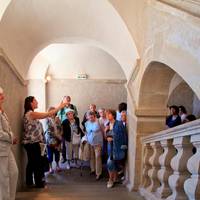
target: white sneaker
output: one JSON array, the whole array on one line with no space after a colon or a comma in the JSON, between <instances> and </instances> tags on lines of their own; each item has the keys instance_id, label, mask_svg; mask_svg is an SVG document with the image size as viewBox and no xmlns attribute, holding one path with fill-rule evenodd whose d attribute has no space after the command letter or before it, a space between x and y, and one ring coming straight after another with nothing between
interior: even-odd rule
<instances>
[{"instance_id":1,"label":"white sneaker","mask_svg":"<svg viewBox=\"0 0 200 200\"><path fill-rule=\"evenodd\" d=\"M69 170L70 168L70 164L68 162L66 165L66 169Z\"/></svg>"},{"instance_id":2,"label":"white sneaker","mask_svg":"<svg viewBox=\"0 0 200 200\"><path fill-rule=\"evenodd\" d=\"M108 181L107 184L107 188L112 188L114 186L114 182L112 181Z\"/></svg>"}]
</instances>

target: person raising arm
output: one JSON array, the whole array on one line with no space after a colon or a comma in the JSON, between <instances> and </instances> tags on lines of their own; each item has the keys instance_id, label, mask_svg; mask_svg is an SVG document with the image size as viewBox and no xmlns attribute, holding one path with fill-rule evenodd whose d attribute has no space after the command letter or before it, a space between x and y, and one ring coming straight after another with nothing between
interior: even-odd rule
<instances>
[{"instance_id":1,"label":"person raising arm","mask_svg":"<svg viewBox=\"0 0 200 200\"><path fill-rule=\"evenodd\" d=\"M35 186L38 188L43 188L45 183L43 180L44 176L44 172L42 163L41 150L40 143L44 143L44 138L42 125L39 119L43 119L55 115L58 111L64 107L66 103L62 102L59 106L54 109L53 109L48 112L35 112L35 109L39 108L38 107L38 103L35 97L31 96L29 96L25 98L24 107L24 136L23 141L24 147L27 153L28 161L26 171L26 182L27 186L32 186L35 182ZM33 174L34 176L34 183L33 182Z\"/></svg>"}]
</instances>

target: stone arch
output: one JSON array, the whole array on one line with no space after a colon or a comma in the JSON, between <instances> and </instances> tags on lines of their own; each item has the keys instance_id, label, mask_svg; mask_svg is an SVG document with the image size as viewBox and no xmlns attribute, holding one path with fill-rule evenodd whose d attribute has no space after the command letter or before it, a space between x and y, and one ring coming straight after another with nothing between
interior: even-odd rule
<instances>
[{"instance_id":1,"label":"stone arch","mask_svg":"<svg viewBox=\"0 0 200 200\"><path fill-rule=\"evenodd\" d=\"M152 112L156 114L163 112L164 109L165 111L166 103L168 98L169 86L172 79L175 73L175 71L171 69L171 68L164 64L159 62L151 62L146 69L143 75L142 81L141 83L139 96L138 111L141 112Z\"/></svg>"},{"instance_id":2,"label":"stone arch","mask_svg":"<svg viewBox=\"0 0 200 200\"><path fill-rule=\"evenodd\" d=\"M139 91L139 96L138 100L137 109L135 110L135 114L137 118L136 132L135 135L136 140L135 145L135 163L138 163L135 166L135 172L137 172L137 176L134 177L134 184L136 189L141 181L142 148L141 141L141 137L149 135L165 129L165 121L167 113L167 104L169 100L169 95L171 83L173 79L177 72L169 66L164 63L156 61L151 61L147 66L142 76ZM171 94L182 83L187 86L187 89L190 88L188 95L191 96L191 90L194 95L194 93L187 83L183 80L177 84L177 87L173 88Z\"/></svg>"},{"instance_id":3,"label":"stone arch","mask_svg":"<svg viewBox=\"0 0 200 200\"><path fill-rule=\"evenodd\" d=\"M90 103L89 101L90 97L98 107L109 107L116 109L119 102L126 101L127 95L124 85L126 82L126 77L122 68L115 58L107 52L100 48L82 43L77 44L71 43L58 43L49 45L38 53L33 60L29 68L28 78L29 82L28 87L28 93L31 95L36 96L39 102L39 109L42 111L51 105L57 104L62 98L64 92L69 93L79 109L79 117L81 118ZM98 94L102 93L103 86L107 88L106 90L112 89L109 93L115 96L113 98L102 98ZM87 78L84 80L77 80L77 74L86 74ZM51 81L45 83L45 78L47 75L51 75ZM81 95L82 101L77 101L80 97L80 90L86 91ZM114 92L122 94L119 98L114 93ZM97 92L96 96L91 94ZM112 73L107 73L109 67L109 71ZM88 87L91 89L84 90ZM109 83L109 87L105 86ZM76 90L72 89L76 86Z\"/></svg>"},{"instance_id":4,"label":"stone arch","mask_svg":"<svg viewBox=\"0 0 200 200\"><path fill-rule=\"evenodd\" d=\"M39 79L44 78L47 68L49 64L56 64L57 71L63 72L64 65L60 66L56 63L59 60L63 60L66 66L71 69L71 71L75 70L73 64L75 64L70 62L76 55L77 59L79 56L83 63L81 64L83 69L81 70L88 70L88 62L92 60L94 62L89 64L91 68L98 63L94 60L98 58L100 63L98 67L100 71L100 69L104 69L107 61L108 61L110 69L109 70L111 74L109 76L115 73L119 73L118 78L125 80L126 76L123 68L117 60L107 51L94 41L90 40L81 40L77 41L77 40L69 42L69 40L64 42L56 41L56 43L52 43L48 45L41 49L35 55L30 64L27 75L26 74L27 79L32 79L34 78ZM99 52L100 55L97 55L93 52ZM91 70L95 72L96 67ZM67 60L63 58L63 56L67 57ZM97 73L92 75L97 75L99 72L98 70ZM101 77L107 79L109 77ZM88 53L89 49L91 54ZM39 64L41 61L42 60L42 64ZM64 64L63 62L58 64ZM107 67L105 71L108 71ZM104 60L101 58L104 57ZM73 58L71 57L73 54ZM79 60L76 62L80 62ZM72 77L75 78L75 76ZM72 73L68 74L69 75Z\"/></svg>"},{"instance_id":5,"label":"stone arch","mask_svg":"<svg viewBox=\"0 0 200 200\"><path fill-rule=\"evenodd\" d=\"M194 93L187 83L183 81L181 82L180 82L168 96L167 105L176 105L178 106L183 105L186 109L189 114L192 114L193 112L193 103Z\"/></svg>"}]
</instances>

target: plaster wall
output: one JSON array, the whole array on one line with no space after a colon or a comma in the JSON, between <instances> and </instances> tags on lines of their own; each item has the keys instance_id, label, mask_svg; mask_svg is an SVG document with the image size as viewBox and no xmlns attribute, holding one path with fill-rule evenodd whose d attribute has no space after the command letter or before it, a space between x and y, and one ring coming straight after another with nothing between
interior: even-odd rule
<instances>
[{"instance_id":1,"label":"plaster wall","mask_svg":"<svg viewBox=\"0 0 200 200\"><path fill-rule=\"evenodd\" d=\"M0 86L3 87L5 94L5 98L4 109L8 116L9 120L14 136L18 138L19 142L19 144L13 146L12 149L17 162L17 165L19 169L18 190L24 184L25 172L25 152L21 144L21 140L23 135L22 127L23 109L24 99L27 93L27 88L20 81L15 74L11 69L8 64L1 56L0 58Z\"/></svg>"},{"instance_id":2,"label":"plaster wall","mask_svg":"<svg viewBox=\"0 0 200 200\"><path fill-rule=\"evenodd\" d=\"M189 114L194 114L198 119L200 116L200 101L199 99L192 89L179 77L178 79L174 79L175 75L172 80L170 86L171 89L173 88L173 90L171 90L170 90L169 94L168 105L181 105L185 106L188 113Z\"/></svg>"},{"instance_id":3,"label":"plaster wall","mask_svg":"<svg viewBox=\"0 0 200 200\"><path fill-rule=\"evenodd\" d=\"M182 82L184 82L184 80L176 73L173 77L170 84L168 96L170 96L174 89Z\"/></svg>"},{"instance_id":4,"label":"plaster wall","mask_svg":"<svg viewBox=\"0 0 200 200\"><path fill-rule=\"evenodd\" d=\"M37 99L38 103L38 109L36 110L43 112L46 110L46 85L44 81L45 80L37 79L32 79L28 81L28 96L33 96Z\"/></svg>"},{"instance_id":5,"label":"plaster wall","mask_svg":"<svg viewBox=\"0 0 200 200\"><path fill-rule=\"evenodd\" d=\"M193 92L188 85L184 82L182 82L174 89L170 96L168 100L168 105L176 105L178 106L183 105L186 109L189 115L193 113L193 106L194 94Z\"/></svg>"},{"instance_id":6,"label":"plaster wall","mask_svg":"<svg viewBox=\"0 0 200 200\"><path fill-rule=\"evenodd\" d=\"M194 94L193 103L193 114L198 118L200 118L200 101L198 97Z\"/></svg>"},{"instance_id":7,"label":"plaster wall","mask_svg":"<svg viewBox=\"0 0 200 200\"><path fill-rule=\"evenodd\" d=\"M90 79L126 79L125 75L121 67L117 61L110 55L101 49L93 47L87 45L69 44L52 44L47 47L40 52L34 59L30 67L29 72L28 79L44 79L46 73L50 75L55 79L76 79L78 74L87 74Z\"/></svg>"},{"instance_id":8,"label":"plaster wall","mask_svg":"<svg viewBox=\"0 0 200 200\"><path fill-rule=\"evenodd\" d=\"M113 82L98 80L70 80L64 79L62 80L52 80L51 82L47 83L47 88L46 92L47 96L47 107L57 105L61 100L64 95L70 95L72 100L72 103L77 106L78 111L80 120L84 119L83 118L84 113L88 110L89 106L90 103L96 104L97 108L103 107L106 108L110 108L117 109L118 104L122 102L126 102L127 100L127 94L126 90L124 86L124 83L112 81Z\"/></svg>"}]
</instances>

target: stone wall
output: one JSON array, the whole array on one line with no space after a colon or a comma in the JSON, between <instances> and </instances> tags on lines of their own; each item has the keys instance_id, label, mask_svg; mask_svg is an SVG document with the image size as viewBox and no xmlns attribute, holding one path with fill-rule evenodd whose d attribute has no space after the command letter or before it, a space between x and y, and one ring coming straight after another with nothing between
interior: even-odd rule
<instances>
[{"instance_id":1,"label":"stone wall","mask_svg":"<svg viewBox=\"0 0 200 200\"><path fill-rule=\"evenodd\" d=\"M106 108L110 108L117 109L118 104L121 102L126 102L127 100L127 93L123 82L119 81L120 82L116 81L92 80L69 80L65 79L67 80L52 80L51 82L47 83L46 92L47 103L47 107L55 105L57 105L61 100L64 95L70 95L72 99L72 103L77 106L77 107L79 114L80 119L82 119L85 112L88 108L90 103L96 104L98 108L102 107Z\"/></svg>"}]
</instances>

